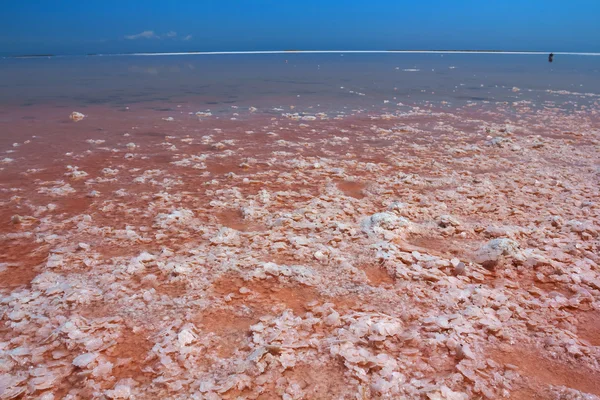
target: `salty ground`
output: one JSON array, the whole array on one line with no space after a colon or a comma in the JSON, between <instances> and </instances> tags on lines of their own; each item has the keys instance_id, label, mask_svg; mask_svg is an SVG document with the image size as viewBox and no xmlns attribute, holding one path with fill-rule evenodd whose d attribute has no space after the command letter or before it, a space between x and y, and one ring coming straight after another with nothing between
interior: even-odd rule
<instances>
[{"instance_id":1,"label":"salty ground","mask_svg":"<svg viewBox=\"0 0 600 400\"><path fill-rule=\"evenodd\" d=\"M460 106L388 104L378 112L355 109L340 113L307 109L233 107L227 116L176 104L165 109L86 107L83 120L70 119L71 109L4 108L11 121L1 120L0 157L0 399L455 399L600 399L600 98L594 94L558 93L551 102L472 102Z\"/></svg>"}]
</instances>

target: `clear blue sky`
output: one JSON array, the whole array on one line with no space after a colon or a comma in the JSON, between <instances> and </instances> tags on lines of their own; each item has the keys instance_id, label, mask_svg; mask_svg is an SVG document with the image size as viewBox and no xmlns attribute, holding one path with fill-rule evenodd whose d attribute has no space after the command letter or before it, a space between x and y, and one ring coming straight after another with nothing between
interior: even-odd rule
<instances>
[{"instance_id":1,"label":"clear blue sky","mask_svg":"<svg viewBox=\"0 0 600 400\"><path fill-rule=\"evenodd\" d=\"M57 54L79 54L105 52L215 50L351 49L497 49L559 51L600 51L600 0L321 0L203 0L187 1L165 0L0 0L0 54L52 53Z\"/></svg>"}]
</instances>

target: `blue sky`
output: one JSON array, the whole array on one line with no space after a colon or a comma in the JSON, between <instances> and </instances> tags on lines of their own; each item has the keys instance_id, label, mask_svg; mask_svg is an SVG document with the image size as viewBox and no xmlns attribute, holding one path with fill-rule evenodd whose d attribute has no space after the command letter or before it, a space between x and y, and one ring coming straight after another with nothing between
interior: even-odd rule
<instances>
[{"instance_id":1,"label":"blue sky","mask_svg":"<svg viewBox=\"0 0 600 400\"><path fill-rule=\"evenodd\" d=\"M25 54L36 53L75 54L140 51L332 49L494 49L560 51L600 51L600 0L414 0L410 1L394 0L279 0L198 0L194 1L140 0L2 0L0 4L0 54Z\"/></svg>"}]
</instances>

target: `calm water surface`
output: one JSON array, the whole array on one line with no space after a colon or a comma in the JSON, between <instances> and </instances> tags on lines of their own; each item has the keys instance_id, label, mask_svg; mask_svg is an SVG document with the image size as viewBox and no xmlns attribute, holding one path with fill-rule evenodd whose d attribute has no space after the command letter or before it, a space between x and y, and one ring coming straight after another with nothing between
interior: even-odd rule
<instances>
[{"instance_id":1,"label":"calm water surface","mask_svg":"<svg viewBox=\"0 0 600 400\"><path fill-rule=\"evenodd\" d=\"M121 107L144 102L169 106L177 102L197 105L198 109L224 110L232 107L295 105L299 107L318 106L326 110L353 107L377 107L389 103L447 102L458 106L467 102L532 100L537 103L554 99L558 95L549 91L600 94L600 57L564 55L557 56L551 65L543 55L463 54L275 54L271 55L211 55L62 57L23 59L0 59L0 105L13 107L52 106L77 107L104 105L112 107Z\"/></svg>"}]
</instances>

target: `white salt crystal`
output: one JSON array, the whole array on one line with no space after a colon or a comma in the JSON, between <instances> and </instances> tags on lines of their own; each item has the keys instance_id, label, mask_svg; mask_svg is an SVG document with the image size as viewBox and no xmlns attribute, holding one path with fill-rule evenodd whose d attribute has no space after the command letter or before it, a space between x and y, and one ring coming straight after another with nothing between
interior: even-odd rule
<instances>
[{"instance_id":1,"label":"white salt crystal","mask_svg":"<svg viewBox=\"0 0 600 400\"><path fill-rule=\"evenodd\" d=\"M98 354L94 353L85 353L78 356L73 360L72 364L75 366L82 368L86 367L90 364L97 358Z\"/></svg>"}]
</instances>

